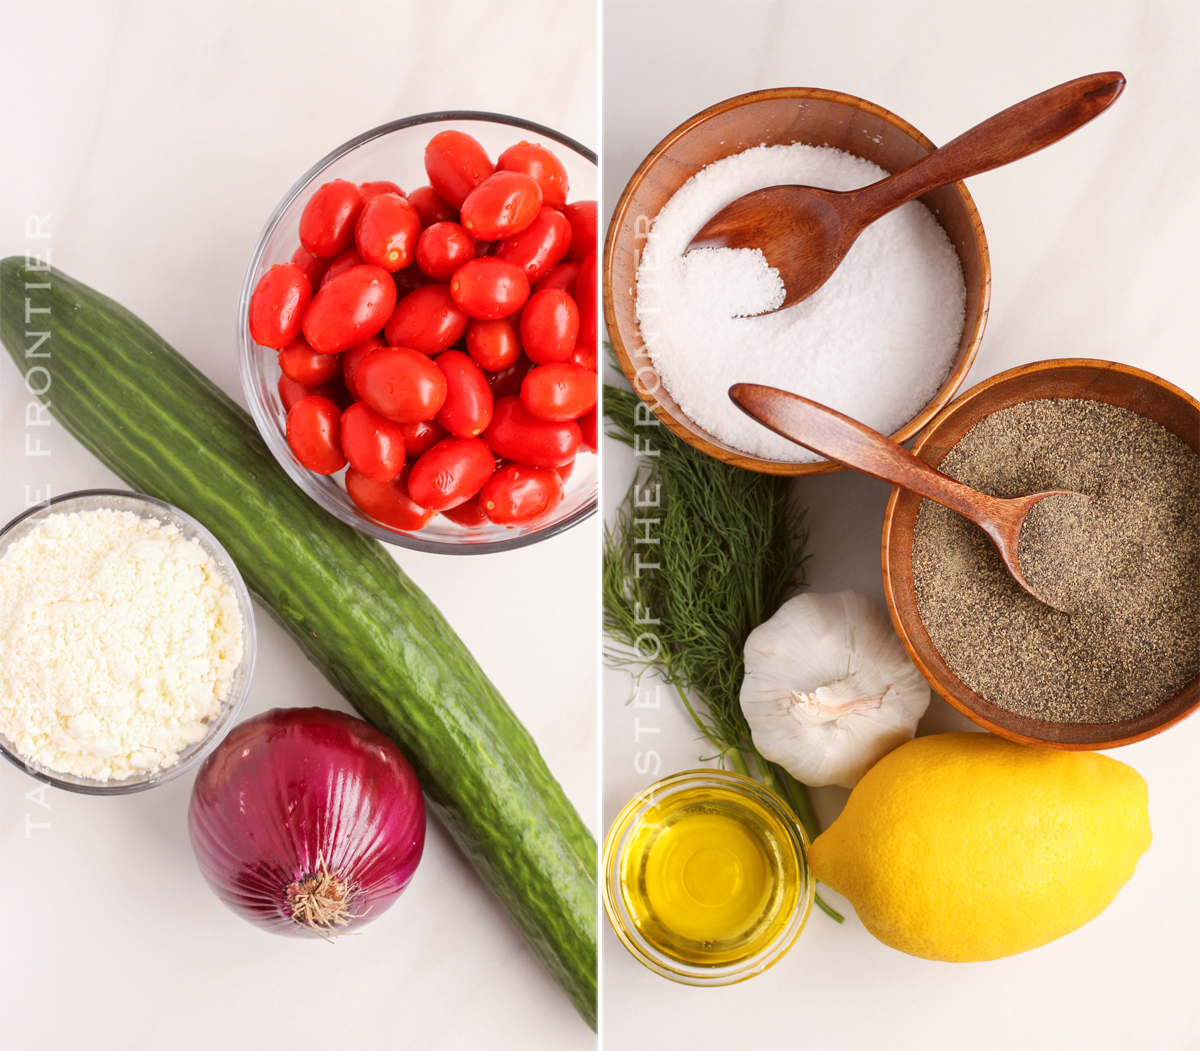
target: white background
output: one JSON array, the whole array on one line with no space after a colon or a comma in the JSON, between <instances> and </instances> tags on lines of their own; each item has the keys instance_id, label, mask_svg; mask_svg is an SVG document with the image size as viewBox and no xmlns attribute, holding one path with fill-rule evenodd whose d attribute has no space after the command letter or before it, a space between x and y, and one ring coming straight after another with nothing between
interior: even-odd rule
<instances>
[{"instance_id":1,"label":"white background","mask_svg":"<svg viewBox=\"0 0 1200 1051\"><path fill-rule=\"evenodd\" d=\"M234 341L236 301L250 251L274 205L309 166L353 135L392 119L436 109L469 108L524 116L598 147L596 9L593 3L390 3L382 4L6 4L0 7L0 62L5 84L0 110L0 254L23 252L26 215L51 215L53 263L132 309L242 405ZM25 796L38 782L0 762L0 881L5 901L0 969L0 1015L8 1048L587 1048L596 1040L443 831L431 821L424 859L410 887L385 916L335 945L278 937L255 929L222 906L196 869L185 826L191 776L133 797L93 798L46 790L49 812ZM465 559L395 550L397 560L442 610L532 734L588 826L596 830L597 518L521 551ZM49 431L50 460L23 457L25 389L6 354L0 362L0 522L24 510L24 484L70 489L122 484L57 425ZM348 707L260 607L258 665L244 716L279 706ZM25 831L26 816L52 827Z\"/></svg>"},{"instance_id":2,"label":"white background","mask_svg":"<svg viewBox=\"0 0 1200 1051\"><path fill-rule=\"evenodd\" d=\"M1077 76L1116 68L1129 78L1124 96L1097 121L1039 154L968 181L989 239L993 279L991 312L980 353L964 388L1017 364L1054 357L1093 357L1133 363L1200 395L1200 355L1195 334L1200 146L1197 7L1196 3L608 3L604 4L605 216L642 158L677 124L717 101L755 89L791 85L834 89L864 97L897 113L940 144L1018 100ZM1200 1048L1200 818L1200 716L1159 736L1113 752L1148 780L1154 843L1113 905L1084 928L1041 949L1000 961L968 965L931 962L905 956L872 939L840 896L821 888L848 917L841 928L815 909L795 948L772 970L736 987L697 989L674 984L641 967L606 929L603 944L603 1040L609 1048ZM882 601L878 542L889 486L847 471L796 482L811 527L808 583L816 592L855 588ZM660 719L626 705L632 686L625 672L605 671L604 824L652 778L633 767L638 750L660 750L663 774L696 766L703 751L691 722L665 691ZM606 447L604 506L610 515L632 477L632 454L611 440ZM974 728L935 696L921 733ZM812 793L823 826L840 813L847 791L823 788ZM634 743L634 716L661 731Z\"/></svg>"}]
</instances>

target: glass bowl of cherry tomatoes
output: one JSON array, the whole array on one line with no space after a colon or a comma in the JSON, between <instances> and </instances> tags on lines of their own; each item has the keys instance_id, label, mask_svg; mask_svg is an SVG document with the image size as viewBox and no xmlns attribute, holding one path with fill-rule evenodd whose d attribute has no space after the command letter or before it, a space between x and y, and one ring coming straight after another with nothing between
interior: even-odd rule
<instances>
[{"instance_id":1,"label":"glass bowl of cherry tomatoes","mask_svg":"<svg viewBox=\"0 0 1200 1051\"><path fill-rule=\"evenodd\" d=\"M470 110L412 116L365 132L328 154L296 183L271 214L251 257L240 295L238 333L241 379L257 428L283 468L305 492L339 519L386 542L429 552L472 554L516 548L554 535L595 513L598 487L597 272L596 154L563 134L519 118Z\"/></svg>"}]
</instances>

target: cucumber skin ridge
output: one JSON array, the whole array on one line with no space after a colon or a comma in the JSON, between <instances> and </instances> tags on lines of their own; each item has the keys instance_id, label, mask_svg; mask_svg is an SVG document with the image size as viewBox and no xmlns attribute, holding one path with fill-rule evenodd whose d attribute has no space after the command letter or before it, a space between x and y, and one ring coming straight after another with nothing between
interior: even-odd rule
<instances>
[{"instance_id":1,"label":"cucumber skin ridge","mask_svg":"<svg viewBox=\"0 0 1200 1051\"><path fill-rule=\"evenodd\" d=\"M37 306L51 305L47 321L24 326L23 256L0 259L0 337L23 375L34 364L49 369L51 388L40 398L69 432L136 490L170 502L204 523L228 550L250 590L361 715L396 741L416 771L431 807L591 1027L596 1026L596 843L545 764L535 744L443 617L379 544L323 510L294 484L268 450L249 415L130 311L54 268L48 289L33 292ZM54 333L40 348L49 358L24 359L25 327Z\"/></svg>"}]
</instances>

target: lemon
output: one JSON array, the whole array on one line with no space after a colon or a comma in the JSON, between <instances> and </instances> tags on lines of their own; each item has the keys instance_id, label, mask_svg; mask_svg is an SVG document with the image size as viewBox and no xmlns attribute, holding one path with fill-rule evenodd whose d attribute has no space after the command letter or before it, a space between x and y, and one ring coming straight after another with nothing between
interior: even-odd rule
<instances>
[{"instance_id":1,"label":"lemon","mask_svg":"<svg viewBox=\"0 0 1200 1051\"><path fill-rule=\"evenodd\" d=\"M878 762L854 789L841 816L811 845L810 864L816 878L849 899L866 928L883 943L920 958L957 962L990 960L1035 948L1077 929L1104 910L1129 879L1151 840L1146 782L1133 768L1101 754L1024 747L984 732L927 736L907 742Z\"/></svg>"}]
</instances>

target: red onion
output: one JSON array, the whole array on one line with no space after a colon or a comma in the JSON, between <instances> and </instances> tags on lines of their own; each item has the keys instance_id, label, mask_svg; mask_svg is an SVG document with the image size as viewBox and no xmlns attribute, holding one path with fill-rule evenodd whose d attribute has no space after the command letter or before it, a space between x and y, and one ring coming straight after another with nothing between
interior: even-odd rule
<instances>
[{"instance_id":1,"label":"red onion","mask_svg":"<svg viewBox=\"0 0 1200 1051\"><path fill-rule=\"evenodd\" d=\"M225 904L254 923L279 934L328 936L365 923L383 913L407 886L422 855L425 833L424 806L417 778L401 752L388 738L359 719L329 709L276 709L237 724L199 770L189 806L189 829L193 849L205 878Z\"/></svg>"}]
</instances>

